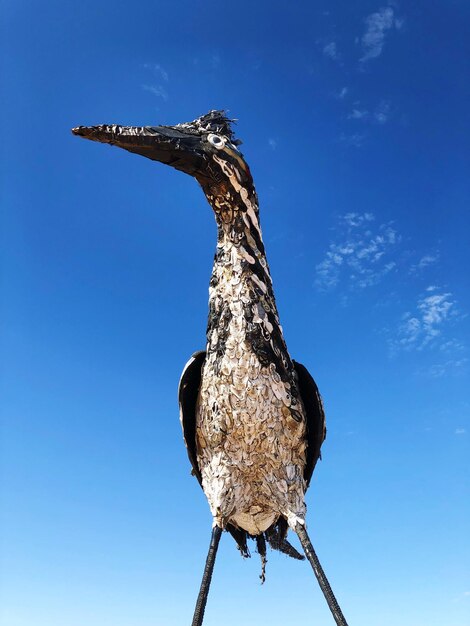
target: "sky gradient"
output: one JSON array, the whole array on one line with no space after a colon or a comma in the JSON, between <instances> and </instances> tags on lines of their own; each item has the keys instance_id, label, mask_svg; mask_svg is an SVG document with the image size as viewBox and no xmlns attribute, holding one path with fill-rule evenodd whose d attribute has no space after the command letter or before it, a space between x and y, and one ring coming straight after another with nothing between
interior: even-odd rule
<instances>
[{"instance_id":1,"label":"sky gradient","mask_svg":"<svg viewBox=\"0 0 470 626\"><path fill-rule=\"evenodd\" d=\"M17 2L1 1L2 140L1 144L2 366L2 626L178 626L190 623L210 535L210 509L191 472L181 435L176 397L179 375L192 352L204 348L209 280L217 235L212 212L196 182L184 174L129 153L72 137L70 127L106 123L153 125L189 121L213 108L229 110L260 197L261 222L281 320L291 356L309 367L325 401L328 435L307 496L309 533L350 626L466 626L470 623L469 474L469 232L470 4L459 0L388 2L218 2ZM204 626L329 624L333 621L309 566L268 552L267 581L260 587L258 554L243 562L229 536L222 536Z\"/></svg>"}]
</instances>

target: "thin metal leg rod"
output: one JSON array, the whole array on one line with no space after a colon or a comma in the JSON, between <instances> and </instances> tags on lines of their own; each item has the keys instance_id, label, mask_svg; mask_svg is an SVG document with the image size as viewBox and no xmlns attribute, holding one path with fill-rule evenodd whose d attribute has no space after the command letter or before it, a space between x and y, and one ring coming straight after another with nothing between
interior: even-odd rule
<instances>
[{"instance_id":1,"label":"thin metal leg rod","mask_svg":"<svg viewBox=\"0 0 470 626\"><path fill-rule=\"evenodd\" d=\"M209 591L214 565L217 551L222 531L220 527L214 525L212 532L211 540L199 593L197 600L192 623L192 626L202 626L205 608Z\"/></svg>"},{"instance_id":2,"label":"thin metal leg rod","mask_svg":"<svg viewBox=\"0 0 470 626\"><path fill-rule=\"evenodd\" d=\"M313 569L326 600L336 622L337 626L348 626L345 618L334 595L327 578L323 570L307 533L305 526L299 523L295 526L295 531L299 538L307 558Z\"/></svg>"}]
</instances>

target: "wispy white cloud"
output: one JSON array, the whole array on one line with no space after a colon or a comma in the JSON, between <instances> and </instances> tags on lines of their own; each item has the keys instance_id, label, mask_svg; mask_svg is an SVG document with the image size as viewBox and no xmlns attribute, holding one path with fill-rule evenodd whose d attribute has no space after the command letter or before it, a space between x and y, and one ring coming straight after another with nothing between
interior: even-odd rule
<instances>
[{"instance_id":1,"label":"wispy white cloud","mask_svg":"<svg viewBox=\"0 0 470 626\"><path fill-rule=\"evenodd\" d=\"M352 146L356 148L362 147L366 138L366 133L342 133L338 139L339 142L347 146Z\"/></svg>"},{"instance_id":2,"label":"wispy white cloud","mask_svg":"<svg viewBox=\"0 0 470 626\"><path fill-rule=\"evenodd\" d=\"M345 303L354 291L376 285L390 276L400 267L404 270L400 277L416 273L436 263L440 257L437 252L416 257L414 265L410 265L409 252L401 248L401 238L392 222L378 224L372 212L349 212L339 217L334 236L330 242L323 258L316 266L315 285L320 291L327 291L342 286L338 301ZM467 316L460 309L452 292L430 283L407 307L395 327L385 328L390 356L410 352L422 353L423 365L415 373L428 377L439 378L446 375L459 376L466 375L470 365L466 345L454 336L454 328ZM399 303L405 296L406 290L400 296L389 290L391 298L386 305ZM414 283L409 277L409 286ZM381 301L388 299L385 294Z\"/></svg>"},{"instance_id":3,"label":"wispy white cloud","mask_svg":"<svg viewBox=\"0 0 470 626\"><path fill-rule=\"evenodd\" d=\"M378 11L367 16L365 20L366 26L366 30L361 39L361 43L364 53L359 62L364 62L377 57L381 54L383 49L387 32L394 27L397 28L401 27L402 22L395 19L394 10L390 5L379 9Z\"/></svg>"},{"instance_id":4,"label":"wispy white cloud","mask_svg":"<svg viewBox=\"0 0 470 626\"><path fill-rule=\"evenodd\" d=\"M389 119L391 112L391 107L390 103L386 100L382 100L379 104L375 110L373 114L374 121L380 124L385 124Z\"/></svg>"},{"instance_id":5,"label":"wispy white cloud","mask_svg":"<svg viewBox=\"0 0 470 626\"><path fill-rule=\"evenodd\" d=\"M464 344L456 339L451 339L439 345L439 349L444 353L452 353L454 354L464 352L465 348Z\"/></svg>"},{"instance_id":6,"label":"wispy white cloud","mask_svg":"<svg viewBox=\"0 0 470 626\"><path fill-rule=\"evenodd\" d=\"M454 431L456 435L463 435L467 432L465 428L458 428ZM470 592L465 592L464 594L465 596L469 595L470 597Z\"/></svg>"},{"instance_id":7,"label":"wispy white cloud","mask_svg":"<svg viewBox=\"0 0 470 626\"><path fill-rule=\"evenodd\" d=\"M337 60L339 56L339 55L336 43L333 41L326 44L323 48L323 54L333 60Z\"/></svg>"},{"instance_id":8,"label":"wispy white cloud","mask_svg":"<svg viewBox=\"0 0 470 626\"><path fill-rule=\"evenodd\" d=\"M448 351L452 344L448 338L444 336L443 332L453 319L460 315L453 297L452 293L443 291L432 285L420 296L414 311L407 311L402 317L402 321L399 327L396 339L393 343L393 348L407 350L422 350L429 345ZM452 365L450 360L444 366ZM436 374L441 366L437 366Z\"/></svg>"},{"instance_id":9,"label":"wispy white cloud","mask_svg":"<svg viewBox=\"0 0 470 626\"><path fill-rule=\"evenodd\" d=\"M356 120L367 121L379 124L384 124L389 120L391 112L391 104L386 100L382 100L372 112L364 108L360 107L360 102L355 102L353 110L348 114L347 118Z\"/></svg>"},{"instance_id":10,"label":"wispy white cloud","mask_svg":"<svg viewBox=\"0 0 470 626\"><path fill-rule=\"evenodd\" d=\"M348 119L364 120L368 118L369 117L369 113L368 111L364 109L355 108L347 115Z\"/></svg>"},{"instance_id":11,"label":"wispy white cloud","mask_svg":"<svg viewBox=\"0 0 470 626\"><path fill-rule=\"evenodd\" d=\"M156 96L161 98L166 101L168 100L168 94L167 92L162 85L152 85L144 84L143 86L142 84L142 89L151 93Z\"/></svg>"},{"instance_id":12,"label":"wispy white cloud","mask_svg":"<svg viewBox=\"0 0 470 626\"><path fill-rule=\"evenodd\" d=\"M154 64L146 63L145 65L144 63L144 68L151 70L158 77L162 79L166 82L168 82L169 78L167 71L159 64Z\"/></svg>"},{"instance_id":13,"label":"wispy white cloud","mask_svg":"<svg viewBox=\"0 0 470 626\"><path fill-rule=\"evenodd\" d=\"M269 138L268 140L268 144L272 150L276 150L278 143L276 139L274 138Z\"/></svg>"},{"instance_id":14,"label":"wispy white cloud","mask_svg":"<svg viewBox=\"0 0 470 626\"><path fill-rule=\"evenodd\" d=\"M318 288L324 290L333 288L341 282L347 283L350 288L365 288L377 284L383 277L394 269L396 264L390 255L400 238L396 230L389 224L374 225L375 219L373 213L362 213L350 212L340 217L339 234L337 241L331 242L324 258L316 267L316 278L315 283Z\"/></svg>"},{"instance_id":15,"label":"wispy white cloud","mask_svg":"<svg viewBox=\"0 0 470 626\"><path fill-rule=\"evenodd\" d=\"M419 372L433 378L440 378L446 375L453 374L455 375L464 368L468 362L468 358L462 358L460 359L450 359L444 362L431 365L431 366L426 369Z\"/></svg>"},{"instance_id":16,"label":"wispy white cloud","mask_svg":"<svg viewBox=\"0 0 470 626\"><path fill-rule=\"evenodd\" d=\"M361 226L369 222L373 222L375 219L374 215L370 212L366 212L361 214L354 212L350 212L340 217L340 220L344 222L347 226L353 228Z\"/></svg>"},{"instance_id":17,"label":"wispy white cloud","mask_svg":"<svg viewBox=\"0 0 470 626\"><path fill-rule=\"evenodd\" d=\"M340 99L344 99L348 93L349 91L348 87L343 87L339 92L337 96Z\"/></svg>"},{"instance_id":18,"label":"wispy white cloud","mask_svg":"<svg viewBox=\"0 0 470 626\"><path fill-rule=\"evenodd\" d=\"M158 80L158 82L149 84L143 84L142 89L164 100L168 100L168 94L167 90L164 86L164 83L166 83L170 80L167 72L160 64L156 63L144 63L144 68L152 72L154 76L154 78ZM163 83L159 81L163 81Z\"/></svg>"},{"instance_id":19,"label":"wispy white cloud","mask_svg":"<svg viewBox=\"0 0 470 626\"><path fill-rule=\"evenodd\" d=\"M410 274L418 274L423 270L431 265L435 264L439 259L439 253L435 253L433 254L426 254L421 257L419 261L411 266L409 270Z\"/></svg>"},{"instance_id":20,"label":"wispy white cloud","mask_svg":"<svg viewBox=\"0 0 470 626\"><path fill-rule=\"evenodd\" d=\"M405 20L402 18L395 18L394 24L396 29L399 30L401 30L404 24Z\"/></svg>"}]
</instances>

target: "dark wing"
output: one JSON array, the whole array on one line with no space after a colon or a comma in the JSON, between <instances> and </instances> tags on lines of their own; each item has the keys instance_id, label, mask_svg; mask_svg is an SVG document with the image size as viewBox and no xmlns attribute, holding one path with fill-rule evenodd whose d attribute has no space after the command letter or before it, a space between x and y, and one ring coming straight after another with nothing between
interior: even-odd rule
<instances>
[{"instance_id":1,"label":"dark wing","mask_svg":"<svg viewBox=\"0 0 470 626\"><path fill-rule=\"evenodd\" d=\"M180 381L178 391L178 396L180 411L180 419L183 431L183 435L189 459L193 469L193 473L201 485L202 481L200 471L197 463L196 446L196 405L201 379L201 373L206 354L204 350L193 354L185 366Z\"/></svg>"},{"instance_id":2,"label":"dark wing","mask_svg":"<svg viewBox=\"0 0 470 626\"><path fill-rule=\"evenodd\" d=\"M307 423L307 440L306 463L304 474L307 488L308 486L317 461L320 456L320 448L326 436L325 416L321 397L317 385L308 371L303 365L293 360L294 367L297 374L300 395L306 411Z\"/></svg>"}]
</instances>

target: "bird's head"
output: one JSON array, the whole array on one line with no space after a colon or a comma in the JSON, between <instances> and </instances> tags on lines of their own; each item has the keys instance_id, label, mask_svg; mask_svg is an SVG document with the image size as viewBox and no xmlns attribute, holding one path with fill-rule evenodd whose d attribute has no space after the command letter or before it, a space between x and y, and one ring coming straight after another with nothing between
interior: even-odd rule
<instances>
[{"instance_id":1,"label":"bird's head","mask_svg":"<svg viewBox=\"0 0 470 626\"><path fill-rule=\"evenodd\" d=\"M218 215L239 204L240 196L256 204L256 196L250 171L238 147L242 143L235 139L231 124L234 120L227 119L224 111L213 110L191 122L183 123L172 126L139 126L101 125L88 127L80 126L72 129L73 134L98 142L110 144L159 162L167 164L194 177L201 185L210 203Z\"/></svg>"}]
</instances>

